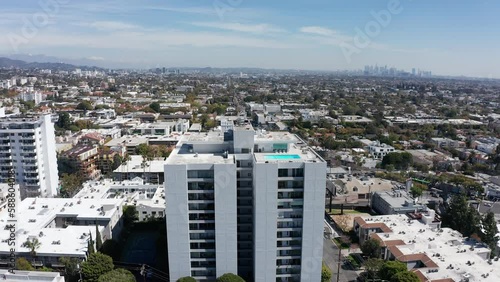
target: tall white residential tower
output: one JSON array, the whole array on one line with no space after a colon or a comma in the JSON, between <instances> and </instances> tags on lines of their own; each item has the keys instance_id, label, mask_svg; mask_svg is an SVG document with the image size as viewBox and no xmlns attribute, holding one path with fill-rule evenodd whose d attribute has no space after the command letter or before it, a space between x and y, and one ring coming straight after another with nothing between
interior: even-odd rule
<instances>
[{"instance_id":1,"label":"tall white residential tower","mask_svg":"<svg viewBox=\"0 0 500 282\"><path fill-rule=\"evenodd\" d=\"M249 125L235 127L227 132L186 133L165 163L165 182L168 248L170 279L175 282L180 277L191 276L200 281L214 281L216 277L228 272L237 274L249 281L320 281L323 249L323 226L326 177L326 163L297 136L284 132L257 132Z\"/></svg>"},{"instance_id":2,"label":"tall white residential tower","mask_svg":"<svg viewBox=\"0 0 500 282\"><path fill-rule=\"evenodd\" d=\"M55 135L54 124L50 115L46 115L38 117L5 117L0 119L0 182L7 183L10 168L15 171L15 181L20 185L21 198L32 197L53 197L57 195L58 181L58 173L55 140Z\"/></svg>"}]
</instances>

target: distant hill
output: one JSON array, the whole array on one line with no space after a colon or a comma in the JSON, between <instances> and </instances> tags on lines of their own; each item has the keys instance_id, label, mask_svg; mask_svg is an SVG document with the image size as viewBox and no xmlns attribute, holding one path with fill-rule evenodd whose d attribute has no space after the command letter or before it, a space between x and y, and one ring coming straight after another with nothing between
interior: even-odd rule
<instances>
[{"instance_id":1,"label":"distant hill","mask_svg":"<svg viewBox=\"0 0 500 282\"><path fill-rule=\"evenodd\" d=\"M26 62L21 60L17 60L4 57L0 57L0 68L8 68L31 69L40 69L63 70L73 70L77 68L84 70L89 70L100 69L102 68L95 67L81 66L77 66L70 64L65 63L49 62Z\"/></svg>"}]
</instances>

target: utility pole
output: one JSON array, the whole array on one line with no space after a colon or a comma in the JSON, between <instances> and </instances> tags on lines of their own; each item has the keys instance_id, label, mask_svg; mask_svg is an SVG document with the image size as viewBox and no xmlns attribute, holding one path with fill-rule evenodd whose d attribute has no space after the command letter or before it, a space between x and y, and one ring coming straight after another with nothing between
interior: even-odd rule
<instances>
[{"instance_id":1,"label":"utility pole","mask_svg":"<svg viewBox=\"0 0 500 282\"><path fill-rule=\"evenodd\" d=\"M337 276L337 280L335 281L339 282L340 274L341 257L341 248L342 247L338 246L339 251L338 258Z\"/></svg>"}]
</instances>

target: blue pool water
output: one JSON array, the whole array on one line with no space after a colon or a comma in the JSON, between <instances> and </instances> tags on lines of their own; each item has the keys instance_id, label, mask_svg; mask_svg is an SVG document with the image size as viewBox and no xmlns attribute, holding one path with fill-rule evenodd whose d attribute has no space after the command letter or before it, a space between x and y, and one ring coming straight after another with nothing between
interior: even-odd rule
<instances>
[{"instance_id":1,"label":"blue pool water","mask_svg":"<svg viewBox=\"0 0 500 282\"><path fill-rule=\"evenodd\" d=\"M281 155L267 155L263 157L267 160L285 160L300 159L300 156L296 154L283 155L279 154Z\"/></svg>"}]
</instances>

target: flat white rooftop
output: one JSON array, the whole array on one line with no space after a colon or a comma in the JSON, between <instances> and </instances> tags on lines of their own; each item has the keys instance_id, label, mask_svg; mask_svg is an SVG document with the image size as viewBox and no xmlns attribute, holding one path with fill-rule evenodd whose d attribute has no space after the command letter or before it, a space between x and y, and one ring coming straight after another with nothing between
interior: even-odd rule
<instances>
[{"instance_id":1,"label":"flat white rooftop","mask_svg":"<svg viewBox=\"0 0 500 282\"><path fill-rule=\"evenodd\" d=\"M123 200L125 205L133 204L142 205L161 208L165 208L164 187L163 185L149 184L144 184L143 179L137 177L131 180L115 181L111 179L106 179L98 181L88 181L84 183L82 189L73 198L92 199L119 199Z\"/></svg>"},{"instance_id":2,"label":"flat white rooftop","mask_svg":"<svg viewBox=\"0 0 500 282\"><path fill-rule=\"evenodd\" d=\"M131 159L128 161L123 163L115 170L112 172L127 173L163 173L163 167L165 162L164 158L157 158L151 161L145 161L145 167L143 167L143 157L140 155L130 155Z\"/></svg>"},{"instance_id":3,"label":"flat white rooftop","mask_svg":"<svg viewBox=\"0 0 500 282\"><path fill-rule=\"evenodd\" d=\"M17 225L16 232L17 252L24 252L28 253L29 249L19 246L29 238L36 238L42 243L37 252L40 256L84 256L87 249L87 242L91 232L95 239L95 220L109 220L116 215L116 209L123 205L123 199L83 199L73 198L69 199L63 198L27 198L18 204ZM65 228L56 228L55 218L75 218L80 221L89 221L88 226L84 226L70 225ZM5 210L0 213L0 222L4 227L8 225L9 214ZM0 241L0 253L7 254L10 248L5 240ZM0 238L9 238L10 232L8 229L0 228Z\"/></svg>"},{"instance_id":4,"label":"flat white rooftop","mask_svg":"<svg viewBox=\"0 0 500 282\"><path fill-rule=\"evenodd\" d=\"M374 223L383 224L393 232L375 233L370 236L384 242L391 251L397 257L403 257L427 260L426 266L418 269L420 273L419 276L423 275L430 280L434 280L450 278L454 281L462 281L466 276L469 280L468 281L486 282L487 281L496 282L500 281L500 273L498 269L500 266L500 261L491 260L491 265L485 257L489 254L489 250L485 245L472 240L468 240L462 236L459 232L448 228L436 229L418 220L412 220L406 215L386 215L382 216L360 217L368 224ZM426 256L419 258L419 253ZM435 272L429 271L439 269ZM489 277L484 277L487 273Z\"/></svg>"},{"instance_id":5,"label":"flat white rooftop","mask_svg":"<svg viewBox=\"0 0 500 282\"><path fill-rule=\"evenodd\" d=\"M57 272L35 271L15 271L15 273L11 273L7 270L2 269L0 272L0 280L8 282L20 281L41 282L64 282L65 280L64 276L62 276Z\"/></svg>"}]
</instances>

